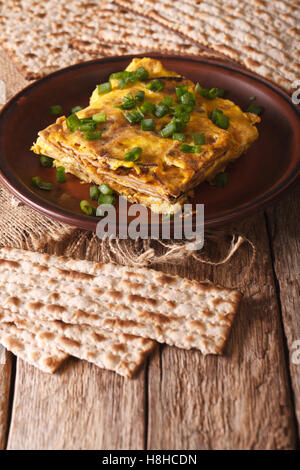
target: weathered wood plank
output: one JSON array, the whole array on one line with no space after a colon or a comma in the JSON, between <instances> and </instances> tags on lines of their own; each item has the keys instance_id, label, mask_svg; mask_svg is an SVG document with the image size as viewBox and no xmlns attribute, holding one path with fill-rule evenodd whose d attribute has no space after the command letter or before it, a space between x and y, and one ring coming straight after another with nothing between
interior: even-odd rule
<instances>
[{"instance_id":1,"label":"weathered wood plank","mask_svg":"<svg viewBox=\"0 0 300 470\"><path fill-rule=\"evenodd\" d=\"M112 372L102 370L86 362L70 359L62 367L61 371L53 375L44 374L20 360L18 360L13 412L8 443L8 449L28 450L47 449L53 450L64 449L82 449L86 450L107 449L144 449L145 426L144 403L145 399L144 378L143 370L137 378L131 381L125 379Z\"/></svg>"},{"instance_id":2,"label":"weathered wood plank","mask_svg":"<svg viewBox=\"0 0 300 470\"><path fill-rule=\"evenodd\" d=\"M12 364L11 361L11 356L0 344L0 450L5 449L6 439L8 420L9 398L10 393L11 373Z\"/></svg>"},{"instance_id":3,"label":"weathered wood plank","mask_svg":"<svg viewBox=\"0 0 300 470\"><path fill-rule=\"evenodd\" d=\"M10 391L11 371L12 356L0 345L0 449L4 448L5 444L8 422L7 424ZM6 100L7 100L26 85L26 81L17 70L5 52L0 49L0 79L4 84L1 83L0 110Z\"/></svg>"},{"instance_id":4,"label":"weathered wood plank","mask_svg":"<svg viewBox=\"0 0 300 470\"><path fill-rule=\"evenodd\" d=\"M270 232L275 271L278 283L284 329L289 355L290 372L295 406L295 411L298 423L298 432L300 436L300 353L295 351L300 351L300 343L296 344L295 342L300 340L300 229L300 187L298 187L286 198L274 207L267 211L267 218Z\"/></svg>"},{"instance_id":5,"label":"weathered wood plank","mask_svg":"<svg viewBox=\"0 0 300 470\"><path fill-rule=\"evenodd\" d=\"M268 238L263 213L251 220L248 231L249 237L257 244L257 258L246 279L241 273L246 271L250 262L249 251L242 249L227 266L210 269L194 262L189 262L187 268L177 270L180 274L199 279L208 278L228 287L239 286L244 294L242 306L235 322L224 357L202 356L198 351L183 351L175 348L165 347L150 361L148 384L149 408L148 449L287 449L294 448L296 439L292 407L284 354L282 333L273 277ZM238 228L243 229L245 224L241 224Z\"/></svg>"}]
</instances>

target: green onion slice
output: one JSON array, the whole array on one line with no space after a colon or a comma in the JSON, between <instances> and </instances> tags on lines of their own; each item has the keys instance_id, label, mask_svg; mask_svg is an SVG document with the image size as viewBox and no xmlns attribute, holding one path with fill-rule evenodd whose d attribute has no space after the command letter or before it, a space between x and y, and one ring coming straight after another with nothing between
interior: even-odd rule
<instances>
[{"instance_id":1,"label":"green onion slice","mask_svg":"<svg viewBox=\"0 0 300 470\"><path fill-rule=\"evenodd\" d=\"M137 79L141 81L147 80L149 77L149 72L143 67L138 67L138 68L135 72Z\"/></svg>"},{"instance_id":2,"label":"green onion slice","mask_svg":"<svg viewBox=\"0 0 300 470\"><path fill-rule=\"evenodd\" d=\"M118 108L125 110L129 110L135 108L136 104L136 99L132 97L131 93L130 93L124 97L123 98L123 102Z\"/></svg>"},{"instance_id":3,"label":"green onion slice","mask_svg":"<svg viewBox=\"0 0 300 470\"><path fill-rule=\"evenodd\" d=\"M183 143L180 149L181 152L193 154L194 153L199 153L200 151L200 146L195 145L195 146L188 145Z\"/></svg>"},{"instance_id":4,"label":"green onion slice","mask_svg":"<svg viewBox=\"0 0 300 470\"><path fill-rule=\"evenodd\" d=\"M138 110L136 111L128 112L124 114L125 118L132 124L135 124L141 122L144 117L143 113Z\"/></svg>"},{"instance_id":5,"label":"green onion slice","mask_svg":"<svg viewBox=\"0 0 300 470\"><path fill-rule=\"evenodd\" d=\"M141 90L138 90L136 93L135 98L136 100L141 102L142 101L143 101L145 96L145 92Z\"/></svg>"},{"instance_id":6,"label":"green onion slice","mask_svg":"<svg viewBox=\"0 0 300 470\"><path fill-rule=\"evenodd\" d=\"M148 119L143 119L141 122L141 129L144 131L153 131L155 128L155 122L153 118L146 118Z\"/></svg>"},{"instance_id":7,"label":"green onion slice","mask_svg":"<svg viewBox=\"0 0 300 470\"><path fill-rule=\"evenodd\" d=\"M193 133L194 144L197 145L202 145L206 143L206 141L205 134L203 133L195 133L194 135Z\"/></svg>"},{"instance_id":8,"label":"green onion slice","mask_svg":"<svg viewBox=\"0 0 300 470\"><path fill-rule=\"evenodd\" d=\"M40 158L40 162L43 167L48 168L52 167L53 165L53 159L45 155L41 155Z\"/></svg>"},{"instance_id":9,"label":"green onion slice","mask_svg":"<svg viewBox=\"0 0 300 470\"><path fill-rule=\"evenodd\" d=\"M125 154L125 160L130 161L137 161L140 157L142 153L142 148L138 147L135 147L133 148Z\"/></svg>"},{"instance_id":10,"label":"green onion slice","mask_svg":"<svg viewBox=\"0 0 300 470\"><path fill-rule=\"evenodd\" d=\"M167 114L168 114L169 110L169 106L165 103L161 102L155 106L154 114L157 118L161 118Z\"/></svg>"},{"instance_id":11,"label":"green onion slice","mask_svg":"<svg viewBox=\"0 0 300 470\"><path fill-rule=\"evenodd\" d=\"M158 79L153 79L151 82L146 85L146 88L152 91L157 92L161 91L164 87L164 82Z\"/></svg>"},{"instance_id":12,"label":"green onion slice","mask_svg":"<svg viewBox=\"0 0 300 470\"><path fill-rule=\"evenodd\" d=\"M190 108L187 109L190 113L192 111L195 105L196 101L195 95L194 94L190 92L185 92L187 93L182 94L179 99L181 104Z\"/></svg>"},{"instance_id":13,"label":"green onion slice","mask_svg":"<svg viewBox=\"0 0 300 470\"><path fill-rule=\"evenodd\" d=\"M163 101L166 105L171 106L173 105L173 99L172 97L164 96Z\"/></svg>"},{"instance_id":14,"label":"green onion slice","mask_svg":"<svg viewBox=\"0 0 300 470\"><path fill-rule=\"evenodd\" d=\"M80 203L80 207L83 213L90 216L90 215L94 215L96 211L94 207L90 204L90 202L86 200L82 200Z\"/></svg>"},{"instance_id":15,"label":"green onion slice","mask_svg":"<svg viewBox=\"0 0 300 470\"><path fill-rule=\"evenodd\" d=\"M182 85L184 86L178 86L174 89L176 89L176 93L179 100L180 100L181 96L186 93L188 92L188 86L186 85Z\"/></svg>"},{"instance_id":16,"label":"green onion slice","mask_svg":"<svg viewBox=\"0 0 300 470\"><path fill-rule=\"evenodd\" d=\"M53 115L57 115L62 114L63 110L61 105L54 105L49 107L49 112Z\"/></svg>"},{"instance_id":17,"label":"green onion slice","mask_svg":"<svg viewBox=\"0 0 300 470\"><path fill-rule=\"evenodd\" d=\"M102 132L88 131L87 130L84 134L84 139L88 141L93 140L97 140L101 138L102 136Z\"/></svg>"},{"instance_id":18,"label":"green onion slice","mask_svg":"<svg viewBox=\"0 0 300 470\"><path fill-rule=\"evenodd\" d=\"M115 200L115 199L114 195L110 194L105 194L101 193L98 200L98 204L100 205L105 204L110 205L114 204Z\"/></svg>"},{"instance_id":19,"label":"green onion slice","mask_svg":"<svg viewBox=\"0 0 300 470\"><path fill-rule=\"evenodd\" d=\"M107 116L105 113L97 113L92 116L92 119L97 123L101 123L106 122Z\"/></svg>"},{"instance_id":20,"label":"green onion slice","mask_svg":"<svg viewBox=\"0 0 300 470\"><path fill-rule=\"evenodd\" d=\"M77 116L76 114L71 114L66 120L66 124L68 129L72 132L76 131L79 127L81 121Z\"/></svg>"},{"instance_id":21,"label":"green onion slice","mask_svg":"<svg viewBox=\"0 0 300 470\"><path fill-rule=\"evenodd\" d=\"M40 189L44 190L48 190L48 191L52 189L53 188L53 184L51 183L45 182L38 176L34 176L31 181L32 185Z\"/></svg>"},{"instance_id":22,"label":"green onion slice","mask_svg":"<svg viewBox=\"0 0 300 470\"><path fill-rule=\"evenodd\" d=\"M106 82L98 85L97 84L98 92L99 95L108 93L109 92L112 90L110 82Z\"/></svg>"},{"instance_id":23,"label":"green onion slice","mask_svg":"<svg viewBox=\"0 0 300 470\"><path fill-rule=\"evenodd\" d=\"M65 168L62 166L60 166L56 168L56 178L58 183L64 183L66 181Z\"/></svg>"},{"instance_id":24,"label":"green onion slice","mask_svg":"<svg viewBox=\"0 0 300 470\"><path fill-rule=\"evenodd\" d=\"M210 89L202 88L198 82L195 87L195 91L199 94L207 99L212 100L218 97L224 97L226 91L222 88L212 88Z\"/></svg>"},{"instance_id":25,"label":"green onion slice","mask_svg":"<svg viewBox=\"0 0 300 470\"><path fill-rule=\"evenodd\" d=\"M224 114L223 111L217 108L214 108L213 112L212 110L211 118L212 122L217 126L223 129L228 129L229 125L229 117Z\"/></svg>"},{"instance_id":26,"label":"green onion slice","mask_svg":"<svg viewBox=\"0 0 300 470\"><path fill-rule=\"evenodd\" d=\"M225 172L220 172L215 178L213 182L214 182L215 186L219 187L223 187L222 188L227 184L228 180L228 174Z\"/></svg>"},{"instance_id":27,"label":"green onion slice","mask_svg":"<svg viewBox=\"0 0 300 470\"><path fill-rule=\"evenodd\" d=\"M113 191L107 184L103 183L99 186L99 189L101 193L106 195L111 194L113 194Z\"/></svg>"},{"instance_id":28,"label":"green onion slice","mask_svg":"<svg viewBox=\"0 0 300 470\"><path fill-rule=\"evenodd\" d=\"M183 142L184 142L186 138L184 134L180 133L176 133L176 131L173 135L173 139L176 140Z\"/></svg>"},{"instance_id":29,"label":"green onion slice","mask_svg":"<svg viewBox=\"0 0 300 470\"><path fill-rule=\"evenodd\" d=\"M254 100L252 100L247 109L247 112L257 114L257 115L261 114L262 110L262 108L254 101L255 99L254 97Z\"/></svg>"},{"instance_id":30,"label":"green onion slice","mask_svg":"<svg viewBox=\"0 0 300 470\"><path fill-rule=\"evenodd\" d=\"M152 114L154 112L155 108L155 104L152 103L148 101L146 101L142 103L140 107L141 111L145 114Z\"/></svg>"},{"instance_id":31,"label":"green onion slice","mask_svg":"<svg viewBox=\"0 0 300 470\"><path fill-rule=\"evenodd\" d=\"M161 131L161 136L165 138L172 136L176 131L177 129L176 123L175 119L172 119Z\"/></svg>"},{"instance_id":32,"label":"green onion slice","mask_svg":"<svg viewBox=\"0 0 300 470\"><path fill-rule=\"evenodd\" d=\"M90 195L90 199L93 200L98 200L100 193L99 188L96 186L91 186L89 189Z\"/></svg>"},{"instance_id":33,"label":"green onion slice","mask_svg":"<svg viewBox=\"0 0 300 470\"><path fill-rule=\"evenodd\" d=\"M71 109L71 113L73 114L83 109L82 107L78 105L79 106L75 106Z\"/></svg>"},{"instance_id":34,"label":"green onion slice","mask_svg":"<svg viewBox=\"0 0 300 470\"><path fill-rule=\"evenodd\" d=\"M97 126L97 122L95 120L92 120L88 121L84 121L79 124L79 130L82 132L93 131L95 130Z\"/></svg>"}]
</instances>

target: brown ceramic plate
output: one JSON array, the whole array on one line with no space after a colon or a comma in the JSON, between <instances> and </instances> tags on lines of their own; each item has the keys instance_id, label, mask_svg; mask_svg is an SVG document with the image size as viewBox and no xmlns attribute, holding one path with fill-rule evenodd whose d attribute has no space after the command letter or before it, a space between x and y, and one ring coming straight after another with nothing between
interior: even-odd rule
<instances>
[{"instance_id":1,"label":"brown ceramic plate","mask_svg":"<svg viewBox=\"0 0 300 470\"><path fill-rule=\"evenodd\" d=\"M199 81L203 87L221 87L228 90L227 97L246 109L250 96L256 96L258 102L264 109L259 129L260 137L245 155L240 158L229 170L229 182L225 188L216 188L204 182L196 189L193 202L205 203L205 228L214 227L252 213L263 207L285 192L299 178L300 158L300 113L287 94L269 82L249 72L231 65L212 60L206 60L188 57L160 56L156 54L148 54L162 60L166 68L177 71L194 81ZM39 160L29 149L38 132L56 119L47 111L50 105L61 104L65 114L69 114L72 107L76 105L86 106L96 84L106 81L111 73L125 69L133 56L123 56L100 59L72 66L51 74L27 87L7 103L0 115L0 177L5 186L18 198L44 214L81 228L95 230L98 218L85 216L78 207L81 199L89 199L89 185L83 184L74 176L67 174L67 183L55 184L55 169L45 169L40 166ZM32 188L30 182L34 175L40 175L44 180L54 182L55 189L48 192Z\"/></svg>"}]
</instances>

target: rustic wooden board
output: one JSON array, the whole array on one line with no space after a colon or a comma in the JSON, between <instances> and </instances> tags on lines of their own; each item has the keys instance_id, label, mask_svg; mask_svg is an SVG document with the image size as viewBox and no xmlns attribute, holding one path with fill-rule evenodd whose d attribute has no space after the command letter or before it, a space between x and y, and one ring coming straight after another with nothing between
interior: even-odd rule
<instances>
[{"instance_id":1,"label":"rustic wooden board","mask_svg":"<svg viewBox=\"0 0 300 470\"><path fill-rule=\"evenodd\" d=\"M8 424L9 399L10 393L11 374L12 364L12 358L10 353L8 353L0 344L0 450L5 449Z\"/></svg>"},{"instance_id":2,"label":"rustic wooden board","mask_svg":"<svg viewBox=\"0 0 300 470\"><path fill-rule=\"evenodd\" d=\"M6 439L9 402L10 388L11 374L12 356L8 353L0 345L0 449L4 448ZM27 83L23 77L17 70L5 53L0 48L0 79L4 84L1 83L0 110L4 102L2 95L5 93L7 100L26 85Z\"/></svg>"},{"instance_id":3,"label":"rustic wooden board","mask_svg":"<svg viewBox=\"0 0 300 470\"><path fill-rule=\"evenodd\" d=\"M283 322L289 356L291 381L293 390L293 397L298 425L298 433L300 436L300 314L300 221L299 217L300 211L300 186L291 195L283 200L267 212L267 221L268 221L275 272L277 278L279 299L280 299ZM294 342L299 341L298 345Z\"/></svg>"},{"instance_id":4,"label":"rustic wooden board","mask_svg":"<svg viewBox=\"0 0 300 470\"><path fill-rule=\"evenodd\" d=\"M129 381L112 372L102 370L86 362L70 359L62 367L60 372L54 375L45 374L22 361L18 360L13 412L8 443L8 449L28 450L47 449L53 450L64 449L78 450L109 449L143 449L144 445L145 427L144 405L145 397L145 379L143 370L135 380Z\"/></svg>"},{"instance_id":5,"label":"rustic wooden board","mask_svg":"<svg viewBox=\"0 0 300 470\"><path fill-rule=\"evenodd\" d=\"M273 280L272 268L264 216L261 214L251 220L249 236L257 245L258 256L247 278L243 282L241 273L249 266L250 259L247 250L241 250L229 264L224 267L208 269L191 261L186 272L181 272L199 280L209 278L227 286L236 286L241 285L244 298L240 312L236 320L224 357L204 357L198 351L188 352L173 348L163 348L149 364L148 448L153 449L289 449L295 446L296 435L284 354L280 317ZM237 229L243 229L242 223Z\"/></svg>"},{"instance_id":6,"label":"rustic wooden board","mask_svg":"<svg viewBox=\"0 0 300 470\"><path fill-rule=\"evenodd\" d=\"M128 381L110 372L102 371L88 363L71 360L66 363L58 375L52 376L41 373L22 361L17 361L17 369L13 407L8 443L8 449L141 449L146 446L150 449L221 449L287 449L296 447L296 426L284 348L280 310L290 354L290 370L297 416L300 423L299 366L292 363L292 343L300 337L299 319L296 314L299 310L299 245L298 234L299 193L268 211L268 225L271 236L271 251L263 213L249 221L248 235L258 246L258 258L247 279L242 276L249 264L250 254L246 249L241 251L229 265L213 269L190 261L183 267L163 266L165 272L175 272L198 279L208 278L227 286L240 286L245 295L241 310L236 320L224 357L204 357L196 351L187 352L163 346L149 362L149 368L142 371L136 380ZM0 366L0 449L5 445L11 374L11 356L5 352L5 364ZM4 53L0 52L0 80L6 80L8 98L27 84ZM271 253L280 292L275 291ZM238 229L243 230L246 224L239 224Z\"/></svg>"}]
</instances>

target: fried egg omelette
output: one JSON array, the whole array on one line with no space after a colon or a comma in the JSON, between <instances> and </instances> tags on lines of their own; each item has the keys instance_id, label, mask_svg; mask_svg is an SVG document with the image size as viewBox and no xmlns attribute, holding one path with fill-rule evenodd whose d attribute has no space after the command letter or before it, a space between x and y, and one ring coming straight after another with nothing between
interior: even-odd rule
<instances>
[{"instance_id":1,"label":"fried egg omelette","mask_svg":"<svg viewBox=\"0 0 300 470\"><path fill-rule=\"evenodd\" d=\"M86 183L105 184L132 202L141 203L160 213L175 213L187 198L188 192L204 181L212 182L218 173L222 172L230 162L241 156L258 137L258 131L255 125L261 120L256 114L244 112L233 102L223 98L217 89L206 90L175 72L166 70L160 61L149 58L134 58L124 72L113 74L108 82L97 86L90 99L89 106L74 113L69 117L62 116L44 130L40 131L32 149L37 155L45 155L54 159L54 166L60 166Z\"/></svg>"}]
</instances>

